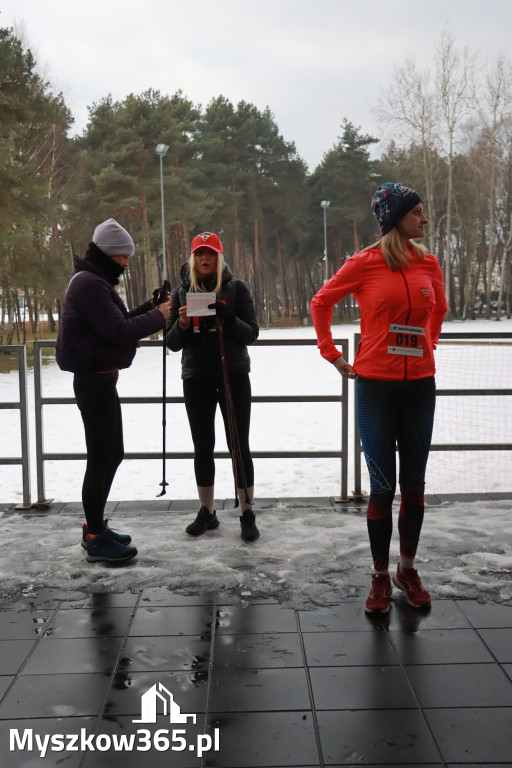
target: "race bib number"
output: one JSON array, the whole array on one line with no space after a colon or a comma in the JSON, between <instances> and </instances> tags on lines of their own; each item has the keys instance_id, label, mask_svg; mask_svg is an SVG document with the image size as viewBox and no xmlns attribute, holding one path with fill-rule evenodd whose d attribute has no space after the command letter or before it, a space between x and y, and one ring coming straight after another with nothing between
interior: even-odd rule
<instances>
[{"instance_id":1,"label":"race bib number","mask_svg":"<svg viewBox=\"0 0 512 768\"><path fill-rule=\"evenodd\" d=\"M424 328L419 327L391 324L389 328L388 343L388 354L408 356L423 357L423 353L425 332Z\"/></svg>"}]
</instances>

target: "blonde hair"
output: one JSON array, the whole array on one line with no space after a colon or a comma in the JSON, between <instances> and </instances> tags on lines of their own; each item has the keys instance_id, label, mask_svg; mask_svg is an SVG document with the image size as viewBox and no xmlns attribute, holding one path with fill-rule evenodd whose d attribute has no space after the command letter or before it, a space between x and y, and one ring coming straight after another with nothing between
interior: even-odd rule
<instances>
[{"instance_id":1,"label":"blonde hair","mask_svg":"<svg viewBox=\"0 0 512 768\"><path fill-rule=\"evenodd\" d=\"M206 289L197 276L195 269L194 253L191 253L188 264L188 269L191 282L191 291L198 292L207 292L211 289ZM222 286L222 276L224 264L224 258L222 253L217 253L216 284L212 292L219 293Z\"/></svg>"},{"instance_id":2,"label":"blonde hair","mask_svg":"<svg viewBox=\"0 0 512 768\"><path fill-rule=\"evenodd\" d=\"M384 235L375 243L363 249L363 252L380 248L382 252L385 262L391 271L396 271L409 266L410 259L410 255L396 227L393 227L388 233ZM423 245L408 239L407 243L417 258L421 260L425 257L427 250Z\"/></svg>"}]
</instances>

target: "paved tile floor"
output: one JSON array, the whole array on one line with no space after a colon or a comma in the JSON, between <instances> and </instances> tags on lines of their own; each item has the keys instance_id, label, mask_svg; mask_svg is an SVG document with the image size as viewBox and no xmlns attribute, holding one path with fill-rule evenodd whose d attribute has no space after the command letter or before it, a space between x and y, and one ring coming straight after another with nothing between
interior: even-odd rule
<instances>
[{"instance_id":1,"label":"paved tile floor","mask_svg":"<svg viewBox=\"0 0 512 768\"><path fill-rule=\"evenodd\" d=\"M78 600L75 593L42 594L32 607L14 603L0 613L0 767L31 768L35 766L153 768L261 768L344 766L413 766L455 768L512 765L512 607L469 600L435 600L428 611L415 611L397 594L388 617L367 617L361 603L348 601L310 610L293 609L265 599L244 603L221 594L187 597L159 587L137 592L91 594Z\"/></svg>"}]
</instances>

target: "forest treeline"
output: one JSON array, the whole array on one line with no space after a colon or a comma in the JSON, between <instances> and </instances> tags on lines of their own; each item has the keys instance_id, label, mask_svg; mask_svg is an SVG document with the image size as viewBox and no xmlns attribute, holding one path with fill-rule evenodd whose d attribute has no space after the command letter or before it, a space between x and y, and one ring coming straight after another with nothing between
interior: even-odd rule
<instances>
[{"instance_id":1,"label":"forest treeline","mask_svg":"<svg viewBox=\"0 0 512 768\"><path fill-rule=\"evenodd\" d=\"M12 29L0 28L0 343L10 343L18 319L26 317L31 334L41 334L41 318L45 318L44 330L54 331L71 268L71 252L83 256L96 224L112 215L131 232L137 247L123 286L130 306L148 298L166 273L173 286L188 255L191 238L200 231L213 230L221 234L227 262L252 290L260 323L303 323L308 316L309 301L325 279L323 200L331 203L325 211L329 276L353 253L377 240L378 234L370 209L371 194L381 181L398 180L421 191L430 222L425 245L442 263L451 314L463 318L509 314L511 296L512 196L512 74L509 62L502 56L484 67L473 51L459 48L452 34L443 33L430 68L422 72L412 58L397 67L376 109L381 136L364 135L347 117L341 121L339 139L311 172L291 141L284 140L269 108L263 111L244 101L234 105L221 94L203 108L193 104L180 90L171 96L152 90L114 102L109 94L89 108L88 124L80 136L69 137L73 118L63 96L38 74L37 62ZM350 297L335 308L337 320L358 316ZM163 255L160 161L163 177L166 249ZM162 162L155 148L160 142L170 146Z\"/></svg>"}]
</instances>

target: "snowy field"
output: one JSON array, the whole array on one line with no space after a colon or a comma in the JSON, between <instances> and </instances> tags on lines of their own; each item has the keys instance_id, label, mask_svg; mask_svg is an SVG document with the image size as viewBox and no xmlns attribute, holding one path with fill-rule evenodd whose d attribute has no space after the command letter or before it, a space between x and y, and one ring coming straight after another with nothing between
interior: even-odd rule
<instances>
[{"instance_id":1,"label":"snowy field","mask_svg":"<svg viewBox=\"0 0 512 768\"><path fill-rule=\"evenodd\" d=\"M262 535L256 545L241 544L236 509L220 510L220 529L195 541L183 533L194 512L145 512L144 500L154 499L160 490L161 461L125 461L112 488L111 499L132 502L115 515L114 526L132 533L140 555L129 567L119 569L87 564L79 543L81 514L77 503L58 515L3 511L0 567L3 601L24 595L29 600L42 590L107 591L162 586L189 593L227 590L240 598L268 596L297 605L318 604L365 595L368 589L369 555L364 510L353 507L322 508L292 500L278 503L262 501L258 517ZM512 601L512 502L471 501L428 507L417 562L433 597L468 597ZM340 445L340 409L338 404L255 404L250 438L253 450L339 449ZM312 347L260 347L251 349L253 395L288 394L337 394L340 390L339 374ZM460 398L438 398L434 442L512 442L512 405L510 397ZM431 453L426 493L512 491L509 451L483 451L476 453ZM323 497L340 494L340 465L336 459L294 460L256 460L256 498ZM452 343L439 346L437 388L510 387L512 347L467 346ZM161 450L161 405L123 405L126 451ZM81 420L74 406L47 406L44 410L46 451L84 451ZM161 394L162 358L159 348L139 349L134 366L120 375L120 396ZM46 465L46 496L66 503L79 501L83 462L62 461ZM195 498L192 460L167 461L168 492L163 501ZM168 405L167 450L192 450L184 405ZM72 378L51 362L43 367L44 396L72 396ZM0 456L19 455L18 414L1 410ZM22 501L21 468L0 467L1 501L10 504ZM512 332L512 321L478 321L469 323L446 323L443 330L470 333L489 331ZM232 499L231 464L224 460L217 463L216 497ZM167 394L181 395L179 354L167 356ZM312 327L261 331L261 338L315 338ZM0 401L17 398L17 374L1 374ZM349 493L353 486L352 429L352 382L350 386ZM351 340L359 326L335 326L334 336ZM218 449L225 450L223 427L218 421ZM32 455L32 498L36 498L35 459ZM33 374L29 374L29 397L33 398ZM367 474L363 469L362 488L368 490ZM29 432L34 443L33 415Z\"/></svg>"},{"instance_id":2,"label":"snowy field","mask_svg":"<svg viewBox=\"0 0 512 768\"><path fill-rule=\"evenodd\" d=\"M254 451L337 450L341 448L341 407L335 403L257 403L252 407L251 446ZM338 372L321 358L315 346L273 347L251 348L253 395L303 394L338 395L342 389ZM433 443L512 443L512 397L438 397ZM430 493L512 491L509 451L431 452L425 489ZM512 377L512 345L463 345L451 342L440 345L436 353L438 389L479 387L510 388ZM340 496L340 461L335 459L258 459L255 463L257 497ZM162 405L124 404L123 413L126 452L147 451L158 453L162 450ZM154 499L161 489L162 460L125 461L117 473L110 497L113 501ZM46 452L86 452L82 426L77 406L44 406L44 447ZM140 348L131 368L121 372L118 388L121 396L160 396L162 391L162 356L159 348ZM80 501L84 461L45 462L45 497L67 502ZM196 497L192 460L167 460L166 471L169 498L187 499ZM184 404L167 405L167 451L193 451ZM47 397L73 397L72 374L61 372L52 359L43 369L43 394ZM0 456L20 456L18 412L3 410L0 437ZM0 466L1 501L19 503L22 499L21 468L14 466ZM443 330L461 332L496 331L512 333L512 320L445 323ZM167 395L181 397L180 353L167 355ZM216 495L222 499L233 494L230 461L217 461ZM348 493L354 489L353 413L353 382L349 382L349 418ZM312 327L262 330L259 338L315 338ZM17 373L0 374L0 402L18 398ZM32 499L37 499L34 417L31 413L30 434L31 439ZM335 338L349 338L351 359L354 333L359 331L359 325L340 325L333 328ZM223 424L219 414L217 428L217 450L226 451ZM368 477L362 460L362 490L368 490ZM29 402L33 402L33 371L29 370Z\"/></svg>"}]
</instances>

